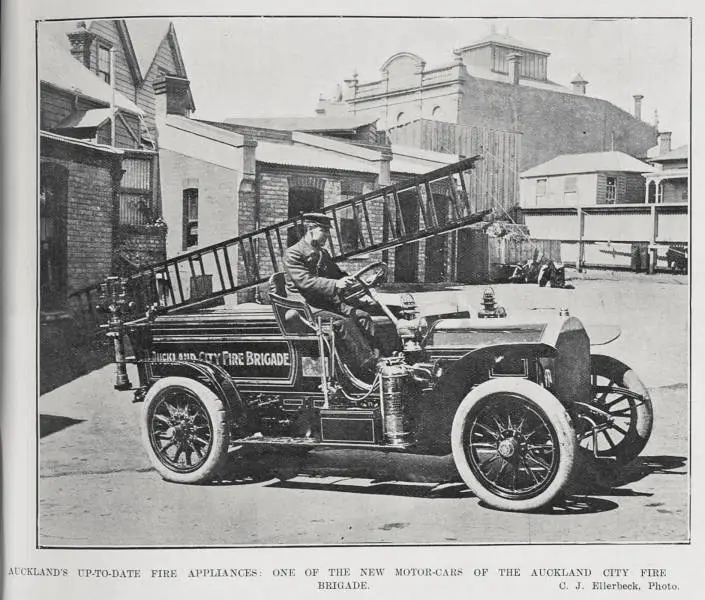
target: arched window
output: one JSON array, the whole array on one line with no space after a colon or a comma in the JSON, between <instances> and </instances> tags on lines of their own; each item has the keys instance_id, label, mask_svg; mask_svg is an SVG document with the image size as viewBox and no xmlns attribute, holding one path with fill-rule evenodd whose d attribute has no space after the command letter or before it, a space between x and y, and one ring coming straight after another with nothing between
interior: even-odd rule
<instances>
[{"instance_id":1,"label":"arched window","mask_svg":"<svg viewBox=\"0 0 705 600\"><path fill-rule=\"evenodd\" d=\"M288 204L288 218L298 217L301 213L316 212L320 211L324 203L324 199L325 179L315 177L301 176L290 176L289 181ZM303 233L300 223L289 228L287 232L287 247L293 245L302 237Z\"/></svg>"},{"instance_id":2,"label":"arched window","mask_svg":"<svg viewBox=\"0 0 705 600\"><path fill-rule=\"evenodd\" d=\"M396 123L401 123L403 120L405 116L405 113L402 111L398 113L396 117Z\"/></svg>"},{"instance_id":3,"label":"arched window","mask_svg":"<svg viewBox=\"0 0 705 600\"><path fill-rule=\"evenodd\" d=\"M438 105L433 108L432 113L432 118L435 120L440 120L442 117L442 108Z\"/></svg>"}]
</instances>

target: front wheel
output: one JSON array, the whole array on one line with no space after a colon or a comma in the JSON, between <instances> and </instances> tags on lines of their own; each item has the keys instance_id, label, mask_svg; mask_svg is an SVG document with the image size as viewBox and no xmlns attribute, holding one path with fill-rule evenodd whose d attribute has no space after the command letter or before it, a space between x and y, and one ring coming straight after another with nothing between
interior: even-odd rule
<instances>
[{"instance_id":1,"label":"front wheel","mask_svg":"<svg viewBox=\"0 0 705 600\"><path fill-rule=\"evenodd\" d=\"M227 412L220 398L204 385L192 379L181 377L167 377L158 381L150 388L145 397L142 424L142 439L152 464L164 479L172 482L193 484L210 482L226 463L229 444L229 434Z\"/></svg>"},{"instance_id":2,"label":"front wheel","mask_svg":"<svg viewBox=\"0 0 705 600\"><path fill-rule=\"evenodd\" d=\"M464 398L455 415L451 435L452 452L457 469L470 490L488 505L498 509L510 511L531 511L549 504L565 486L572 472L577 443L570 417L557 399L545 389L528 380L507 378L490 380L477 386Z\"/></svg>"}]
</instances>

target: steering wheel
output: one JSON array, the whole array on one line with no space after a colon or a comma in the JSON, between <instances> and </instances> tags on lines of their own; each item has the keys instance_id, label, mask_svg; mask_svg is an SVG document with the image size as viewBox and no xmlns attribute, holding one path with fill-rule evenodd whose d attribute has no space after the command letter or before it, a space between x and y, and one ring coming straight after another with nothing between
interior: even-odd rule
<instances>
[{"instance_id":1,"label":"steering wheel","mask_svg":"<svg viewBox=\"0 0 705 600\"><path fill-rule=\"evenodd\" d=\"M386 280L388 269L387 265L382 262L375 262L359 270L350 276L356 281L342 293L342 299L347 300L354 299L366 294L370 294L370 289L374 287L378 284Z\"/></svg>"}]
</instances>

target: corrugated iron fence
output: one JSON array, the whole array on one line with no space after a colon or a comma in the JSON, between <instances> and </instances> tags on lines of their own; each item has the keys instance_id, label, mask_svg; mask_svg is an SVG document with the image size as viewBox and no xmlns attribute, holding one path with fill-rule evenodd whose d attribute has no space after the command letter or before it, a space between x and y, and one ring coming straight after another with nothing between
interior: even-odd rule
<instances>
[{"instance_id":1,"label":"corrugated iron fence","mask_svg":"<svg viewBox=\"0 0 705 600\"><path fill-rule=\"evenodd\" d=\"M469 156L480 154L483 159L474 170L469 181L471 198L477 199L477 205L472 208L479 211L491 208L508 213L515 221L520 213L516 209L519 203L519 164L521 145L521 133L512 132L474 126L469 126L422 119L389 129L388 136L392 143L434 151Z\"/></svg>"}]
</instances>

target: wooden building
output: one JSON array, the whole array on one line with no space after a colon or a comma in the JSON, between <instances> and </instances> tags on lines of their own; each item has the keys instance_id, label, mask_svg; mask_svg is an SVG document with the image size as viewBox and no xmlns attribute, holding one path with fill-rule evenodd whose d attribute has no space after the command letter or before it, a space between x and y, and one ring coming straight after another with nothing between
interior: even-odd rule
<instances>
[{"instance_id":1,"label":"wooden building","mask_svg":"<svg viewBox=\"0 0 705 600\"><path fill-rule=\"evenodd\" d=\"M71 22L49 22L40 24L38 40L40 149L40 265L41 303L43 308L60 310L93 302L82 296L82 289L94 286L110 274L130 272L141 265L164 259L166 227L161 217L154 84L166 78L186 79L186 72L173 25L165 19L141 19L137 20L102 20ZM194 104L190 92L185 96L186 110L193 110Z\"/></svg>"},{"instance_id":2,"label":"wooden building","mask_svg":"<svg viewBox=\"0 0 705 600\"><path fill-rule=\"evenodd\" d=\"M644 173L654 170L648 164L618 151L561 155L521 173L521 208L535 207L588 206L606 204L627 204L644 202L645 181Z\"/></svg>"}]
</instances>

